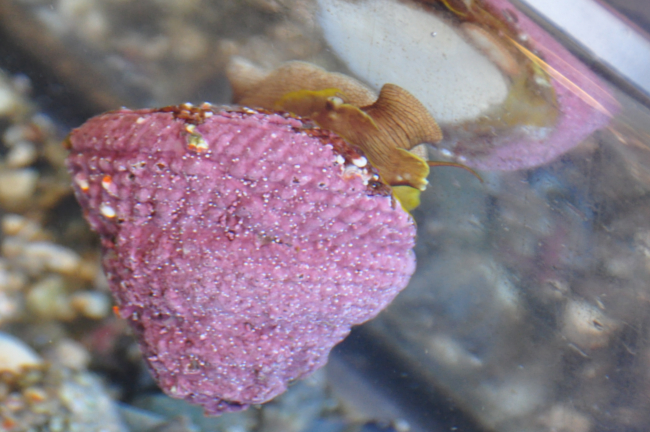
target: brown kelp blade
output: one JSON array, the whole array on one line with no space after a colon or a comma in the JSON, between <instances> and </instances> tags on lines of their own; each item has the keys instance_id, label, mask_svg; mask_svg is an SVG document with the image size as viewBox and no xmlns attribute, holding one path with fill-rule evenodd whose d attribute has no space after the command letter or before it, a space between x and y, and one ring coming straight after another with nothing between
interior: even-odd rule
<instances>
[{"instance_id":1,"label":"brown kelp blade","mask_svg":"<svg viewBox=\"0 0 650 432\"><path fill-rule=\"evenodd\" d=\"M442 133L435 120L424 106L410 93L404 89L394 84L385 84L382 88L378 99L372 105L361 108L374 119L386 139L390 138L397 146L408 150L417 145L425 142L430 143L438 143L442 138Z\"/></svg>"},{"instance_id":2,"label":"brown kelp blade","mask_svg":"<svg viewBox=\"0 0 650 432\"><path fill-rule=\"evenodd\" d=\"M482 183L484 183L484 181L480 175L476 171L469 167L465 165L459 163L442 161L427 161L428 166L433 167L454 167L463 169L469 172L473 175Z\"/></svg>"},{"instance_id":3,"label":"brown kelp blade","mask_svg":"<svg viewBox=\"0 0 650 432\"><path fill-rule=\"evenodd\" d=\"M392 186L407 185L422 191L426 187L429 168L424 160L408 151L412 147L423 142L438 142L441 138L440 129L425 108L409 93L397 86L388 84L383 87L378 100L372 105L363 109L346 102L350 98L340 89L332 88L315 91L301 90L285 94L275 103L274 108L286 110L302 116L308 116L321 127L331 130L344 138L364 152L371 164L377 168L384 182Z\"/></svg>"},{"instance_id":4,"label":"brown kelp blade","mask_svg":"<svg viewBox=\"0 0 650 432\"><path fill-rule=\"evenodd\" d=\"M358 106L371 104L376 98L376 94L362 83L351 77L341 74L327 71L317 66L306 62L296 61L289 62L259 78L259 68L256 72L239 66L235 58L229 68L229 79L237 90L233 102L240 105L269 109L273 109L274 104L283 98L286 94L303 90L314 91L336 88L346 95L346 102ZM244 76L237 76L241 71L245 72Z\"/></svg>"},{"instance_id":5,"label":"brown kelp blade","mask_svg":"<svg viewBox=\"0 0 650 432\"><path fill-rule=\"evenodd\" d=\"M393 186L393 195L401 205L403 209L409 212L419 206L421 202L420 197L421 191L415 188L408 186Z\"/></svg>"},{"instance_id":6,"label":"brown kelp blade","mask_svg":"<svg viewBox=\"0 0 650 432\"><path fill-rule=\"evenodd\" d=\"M409 92L394 84L384 84L377 100L371 90L353 78L341 74L328 72L314 65L303 62L290 62L261 77L259 70L251 70L249 66L237 66L236 60L229 76L235 90L235 102L239 104L286 111L311 119L322 128L333 131L364 152L369 161L378 171L383 181L392 186L408 186L419 191L426 189L429 167L425 160L407 151L422 142L434 143L440 141L442 137L440 129L426 108ZM232 75L238 70L244 73L244 78ZM408 202L416 202L409 198Z\"/></svg>"}]
</instances>

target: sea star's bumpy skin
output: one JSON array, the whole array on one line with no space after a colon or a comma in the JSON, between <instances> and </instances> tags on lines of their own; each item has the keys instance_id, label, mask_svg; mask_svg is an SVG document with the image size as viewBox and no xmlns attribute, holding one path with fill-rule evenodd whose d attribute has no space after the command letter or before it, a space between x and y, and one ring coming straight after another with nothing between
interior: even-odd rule
<instances>
[{"instance_id":1,"label":"sea star's bumpy skin","mask_svg":"<svg viewBox=\"0 0 650 432\"><path fill-rule=\"evenodd\" d=\"M103 265L122 316L131 322L149 367L165 393L203 405L207 414L219 414L267 401L285 390L288 383L324 366L330 349L347 335L351 326L372 318L405 287L415 267L414 246L415 229L411 216L402 209L363 158L333 134L304 124L301 119L244 109L234 110L205 106L198 109L184 105L157 110L115 111L95 117L71 133L67 141L70 151L68 164L77 197L92 228L100 234L104 251Z\"/></svg>"}]
</instances>

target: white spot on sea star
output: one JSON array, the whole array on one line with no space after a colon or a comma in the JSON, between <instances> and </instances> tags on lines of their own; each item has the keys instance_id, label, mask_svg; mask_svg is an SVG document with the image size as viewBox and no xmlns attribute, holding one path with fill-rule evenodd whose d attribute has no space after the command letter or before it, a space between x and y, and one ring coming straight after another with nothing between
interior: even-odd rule
<instances>
[{"instance_id":1,"label":"white spot on sea star","mask_svg":"<svg viewBox=\"0 0 650 432\"><path fill-rule=\"evenodd\" d=\"M100 206L100 213L104 216L108 218L114 218L116 215L115 209L109 205L104 203L103 202Z\"/></svg>"},{"instance_id":2,"label":"white spot on sea star","mask_svg":"<svg viewBox=\"0 0 650 432\"><path fill-rule=\"evenodd\" d=\"M366 166L367 164L367 159L364 157L359 157L361 158L353 159L352 162L353 164L360 168L362 168Z\"/></svg>"}]
</instances>

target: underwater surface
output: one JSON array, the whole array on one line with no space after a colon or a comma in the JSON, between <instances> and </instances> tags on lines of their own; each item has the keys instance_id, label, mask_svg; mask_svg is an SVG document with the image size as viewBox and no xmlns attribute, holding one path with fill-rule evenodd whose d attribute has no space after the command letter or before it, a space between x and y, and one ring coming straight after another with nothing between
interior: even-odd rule
<instances>
[{"instance_id":1,"label":"underwater surface","mask_svg":"<svg viewBox=\"0 0 650 432\"><path fill-rule=\"evenodd\" d=\"M497 0L248 0L244 1L100 0L0 0L0 431L370 431L645 431L650 420L650 169L649 94L621 70L591 55L583 40L545 20L528 2ZM152 247L166 208L186 206L186 194L173 186L184 174L198 197L188 207L187 230L222 217L228 234L221 238L208 229L193 237L174 224L174 246ZM175 152L151 178L144 167L135 189L112 189L134 164L110 145L131 146L150 160L168 125L183 129L164 143ZM628 31L640 47L647 46L647 15L629 13L635 4L585 2L590 8ZM244 184L277 188L229 213L209 210ZM95 115L123 108L122 129L103 123L72 135L74 164L64 143L67 135ZM152 206L121 233L122 204L136 197ZM216 157L222 177L209 177L207 154L235 142L245 150ZM177 265L182 255L185 271L141 270L140 256ZM234 343L218 345L208 363L201 332L218 339L226 327ZM221 401L212 414L253 406L246 410L210 418L181 398L205 405ZM227 244L254 232L251 249L237 255ZM241 135L239 124L218 122L237 117L256 124ZM243 339L259 347L260 356L236 348ZM164 332L197 345L172 346ZM241 326L227 324L220 308L228 309ZM328 156L321 156L312 144L320 141ZM314 250L309 249L306 230L314 233ZM169 196L153 190L165 181ZM255 384L237 384L246 375Z\"/></svg>"}]
</instances>

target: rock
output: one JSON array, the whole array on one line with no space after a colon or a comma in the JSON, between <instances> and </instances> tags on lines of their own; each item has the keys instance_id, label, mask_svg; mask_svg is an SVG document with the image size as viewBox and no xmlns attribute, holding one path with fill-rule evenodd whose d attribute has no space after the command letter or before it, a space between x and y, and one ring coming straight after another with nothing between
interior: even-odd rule
<instances>
[{"instance_id":1,"label":"rock","mask_svg":"<svg viewBox=\"0 0 650 432\"><path fill-rule=\"evenodd\" d=\"M20 266L35 274L39 273L46 270L66 275L70 275L75 274L79 267L81 262L81 258L77 253L66 247L49 242L39 241L33 242L29 242L17 237L6 237L2 245L2 252L8 258L18 262Z\"/></svg>"},{"instance_id":2,"label":"rock","mask_svg":"<svg viewBox=\"0 0 650 432\"><path fill-rule=\"evenodd\" d=\"M571 300L566 304L563 316L563 322L562 333L568 340L583 349L592 349L601 348L607 345L614 334L620 328L620 324L606 315L603 311L592 305L586 302L577 300Z\"/></svg>"},{"instance_id":3,"label":"rock","mask_svg":"<svg viewBox=\"0 0 650 432\"><path fill-rule=\"evenodd\" d=\"M48 361L61 365L73 370L83 370L87 368L91 360L91 356L87 349L80 343L72 339L65 338L65 339L60 340L50 349L45 354Z\"/></svg>"},{"instance_id":4,"label":"rock","mask_svg":"<svg viewBox=\"0 0 650 432\"><path fill-rule=\"evenodd\" d=\"M35 351L18 339L4 332L0 332L0 372L7 371L17 373L24 367L38 366L42 364L42 360Z\"/></svg>"},{"instance_id":5,"label":"rock","mask_svg":"<svg viewBox=\"0 0 650 432\"><path fill-rule=\"evenodd\" d=\"M0 172L0 204L10 209L24 205L33 195L36 189L39 174L36 170L28 168L9 170Z\"/></svg>"},{"instance_id":6,"label":"rock","mask_svg":"<svg viewBox=\"0 0 650 432\"><path fill-rule=\"evenodd\" d=\"M28 141L21 141L11 148L5 158L6 166L10 168L22 168L30 165L35 162L36 158L38 157L38 153L34 144Z\"/></svg>"},{"instance_id":7,"label":"rock","mask_svg":"<svg viewBox=\"0 0 650 432\"><path fill-rule=\"evenodd\" d=\"M71 297L71 306L76 311L87 318L99 320L108 316L111 310L111 303L106 294L94 291L83 291L74 293Z\"/></svg>"},{"instance_id":8,"label":"rock","mask_svg":"<svg viewBox=\"0 0 650 432\"><path fill-rule=\"evenodd\" d=\"M69 296L66 289L64 280L59 276L48 276L33 285L26 296L27 308L39 318L46 320L50 319L69 320L75 318L75 313L71 306Z\"/></svg>"}]
</instances>

